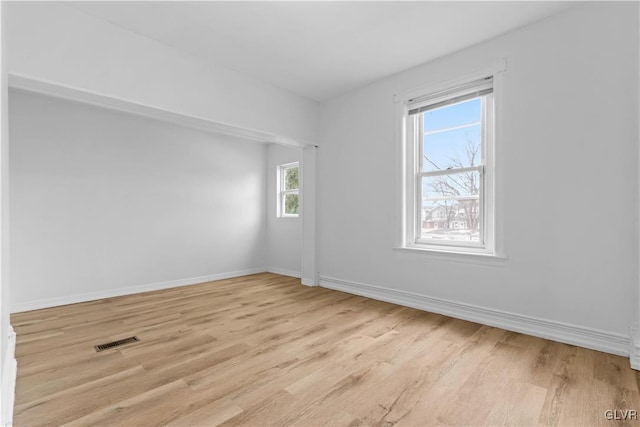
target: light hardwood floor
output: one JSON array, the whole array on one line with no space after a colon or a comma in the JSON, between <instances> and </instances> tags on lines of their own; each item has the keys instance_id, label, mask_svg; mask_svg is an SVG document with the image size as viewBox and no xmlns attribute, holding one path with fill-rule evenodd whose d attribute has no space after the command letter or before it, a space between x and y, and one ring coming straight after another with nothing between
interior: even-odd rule
<instances>
[{"instance_id":1,"label":"light hardwood floor","mask_svg":"<svg viewBox=\"0 0 640 427\"><path fill-rule=\"evenodd\" d=\"M302 286L297 279L266 273L239 278L17 314L11 317L17 333L18 378L14 423L19 426L60 425L64 424L118 426L169 425L185 426L286 425L320 426L465 425L637 425L636 421L608 421L604 414L606 410L640 410L637 375L629 368L628 359L330 290ZM141 341L97 354L92 346L137 334Z\"/></svg>"}]
</instances>

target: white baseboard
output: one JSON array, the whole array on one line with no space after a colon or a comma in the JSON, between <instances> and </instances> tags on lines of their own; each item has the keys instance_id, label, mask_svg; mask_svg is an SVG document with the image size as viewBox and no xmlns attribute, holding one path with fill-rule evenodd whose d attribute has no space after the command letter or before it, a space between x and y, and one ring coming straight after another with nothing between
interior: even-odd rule
<instances>
[{"instance_id":1,"label":"white baseboard","mask_svg":"<svg viewBox=\"0 0 640 427\"><path fill-rule=\"evenodd\" d=\"M182 286L198 284L206 282L238 277L252 274L261 273L266 271L264 267L255 268L183 279L126 287L118 288L95 292L72 295L14 304L11 305L11 313L21 312L53 307L108 298L164 289Z\"/></svg>"},{"instance_id":2,"label":"white baseboard","mask_svg":"<svg viewBox=\"0 0 640 427\"><path fill-rule=\"evenodd\" d=\"M15 350L16 336L12 327L10 327L10 331L6 340L6 349L4 363L2 368L1 401L1 424L3 427L12 425L14 404L15 400L15 390L17 371L17 363L15 357Z\"/></svg>"},{"instance_id":3,"label":"white baseboard","mask_svg":"<svg viewBox=\"0 0 640 427\"><path fill-rule=\"evenodd\" d=\"M308 278L302 277L301 279L301 283L304 285L311 287L315 287L320 285L319 281L316 279L312 278Z\"/></svg>"},{"instance_id":4,"label":"white baseboard","mask_svg":"<svg viewBox=\"0 0 640 427\"><path fill-rule=\"evenodd\" d=\"M516 314L458 302L435 298L413 293L327 277L321 277L320 286L383 301L389 302L422 310L504 329L600 351L623 356L629 356L630 350L630 341L628 336L615 334L590 328ZM638 353L640 355L640 347Z\"/></svg>"},{"instance_id":5,"label":"white baseboard","mask_svg":"<svg viewBox=\"0 0 640 427\"><path fill-rule=\"evenodd\" d=\"M301 278L301 273L298 271L289 270L276 267L267 267L265 271L276 274L298 278Z\"/></svg>"}]
</instances>

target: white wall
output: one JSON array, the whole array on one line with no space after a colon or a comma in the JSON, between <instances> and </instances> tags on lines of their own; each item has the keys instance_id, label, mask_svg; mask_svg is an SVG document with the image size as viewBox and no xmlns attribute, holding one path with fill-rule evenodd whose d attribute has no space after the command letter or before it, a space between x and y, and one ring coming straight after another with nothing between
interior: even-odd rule
<instances>
[{"instance_id":1,"label":"white wall","mask_svg":"<svg viewBox=\"0 0 640 427\"><path fill-rule=\"evenodd\" d=\"M638 274L637 210L638 180L638 3L587 3L525 28L383 80L362 89L321 104L320 126L318 222L321 277L372 285L530 317L554 323L566 323L588 331L601 331L611 337L627 337ZM498 192L504 205L503 234L508 261L491 264L452 262L426 255L394 251L397 216L396 118L393 94L442 82L488 68L502 57L507 57L497 162L502 164L503 175Z\"/></svg>"},{"instance_id":2,"label":"white wall","mask_svg":"<svg viewBox=\"0 0 640 427\"><path fill-rule=\"evenodd\" d=\"M0 3L0 41L1 45L0 54L0 170L0 191L1 195L0 206L0 233L2 244L0 247L0 367L4 366L6 338L9 330L8 281L6 275L8 255L4 245L8 238L4 233L7 231L3 225L7 223L8 219L5 209L8 202L8 158L8 93L6 67L6 51L5 47L6 39L4 36L6 30L5 21L5 16L6 2Z\"/></svg>"},{"instance_id":3,"label":"white wall","mask_svg":"<svg viewBox=\"0 0 640 427\"><path fill-rule=\"evenodd\" d=\"M222 67L199 60L192 56L67 6L60 2L11 2L8 6L8 60L10 73L34 78L57 84L133 102L176 113L263 132L292 139L303 143L316 141L317 103Z\"/></svg>"},{"instance_id":4,"label":"white wall","mask_svg":"<svg viewBox=\"0 0 640 427\"><path fill-rule=\"evenodd\" d=\"M277 169L279 165L295 162L300 162L302 167L302 149L274 144L270 144L268 148L266 178L267 190L267 205L266 209L267 225L267 267L270 271L297 277L301 277L302 218L277 218Z\"/></svg>"},{"instance_id":5,"label":"white wall","mask_svg":"<svg viewBox=\"0 0 640 427\"><path fill-rule=\"evenodd\" d=\"M8 131L8 92L6 68L5 43L5 4L3 1L0 5L0 149L0 284L0 412L0 426L12 425L14 399L15 395L16 368L15 351L15 334L10 324L10 308L9 301L10 297L9 280L9 192Z\"/></svg>"},{"instance_id":6,"label":"white wall","mask_svg":"<svg viewBox=\"0 0 640 427\"><path fill-rule=\"evenodd\" d=\"M153 120L72 102L19 91L10 91L11 187L11 303L13 311L139 290L141 286L171 285L229 274L263 270L265 260L265 184L266 146L209 134Z\"/></svg>"}]
</instances>

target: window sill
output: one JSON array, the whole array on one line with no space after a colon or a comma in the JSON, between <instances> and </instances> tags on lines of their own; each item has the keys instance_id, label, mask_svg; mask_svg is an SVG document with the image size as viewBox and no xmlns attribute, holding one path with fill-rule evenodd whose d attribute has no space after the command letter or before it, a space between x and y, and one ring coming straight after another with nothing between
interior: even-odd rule
<instances>
[{"instance_id":1,"label":"window sill","mask_svg":"<svg viewBox=\"0 0 640 427\"><path fill-rule=\"evenodd\" d=\"M449 249L443 249L412 247L394 247L393 250L397 252L415 254L427 256L431 259L452 262L456 262L486 265L503 265L508 259L507 255L497 254L493 254L474 252L468 252L456 251L455 248Z\"/></svg>"}]
</instances>

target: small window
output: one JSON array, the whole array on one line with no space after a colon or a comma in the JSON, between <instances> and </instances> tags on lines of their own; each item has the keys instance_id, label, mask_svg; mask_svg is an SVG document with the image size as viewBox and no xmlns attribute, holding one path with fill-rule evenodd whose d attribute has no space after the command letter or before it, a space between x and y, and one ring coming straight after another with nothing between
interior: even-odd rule
<instances>
[{"instance_id":1,"label":"small window","mask_svg":"<svg viewBox=\"0 0 640 427\"><path fill-rule=\"evenodd\" d=\"M278 217L299 217L299 163L295 162L278 166Z\"/></svg>"},{"instance_id":2,"label":"small window","mask_svg":"<svg viewBox=\"0 0 640 427\"><path fill-rule=\"evenodd\" d=\"M406 120L406 169L407 173L406 218L406 246L426 249L486 253L494 253L493 213L493 78L488 77L434 93L408 100Z\"/></svg>"}]
</instances>

